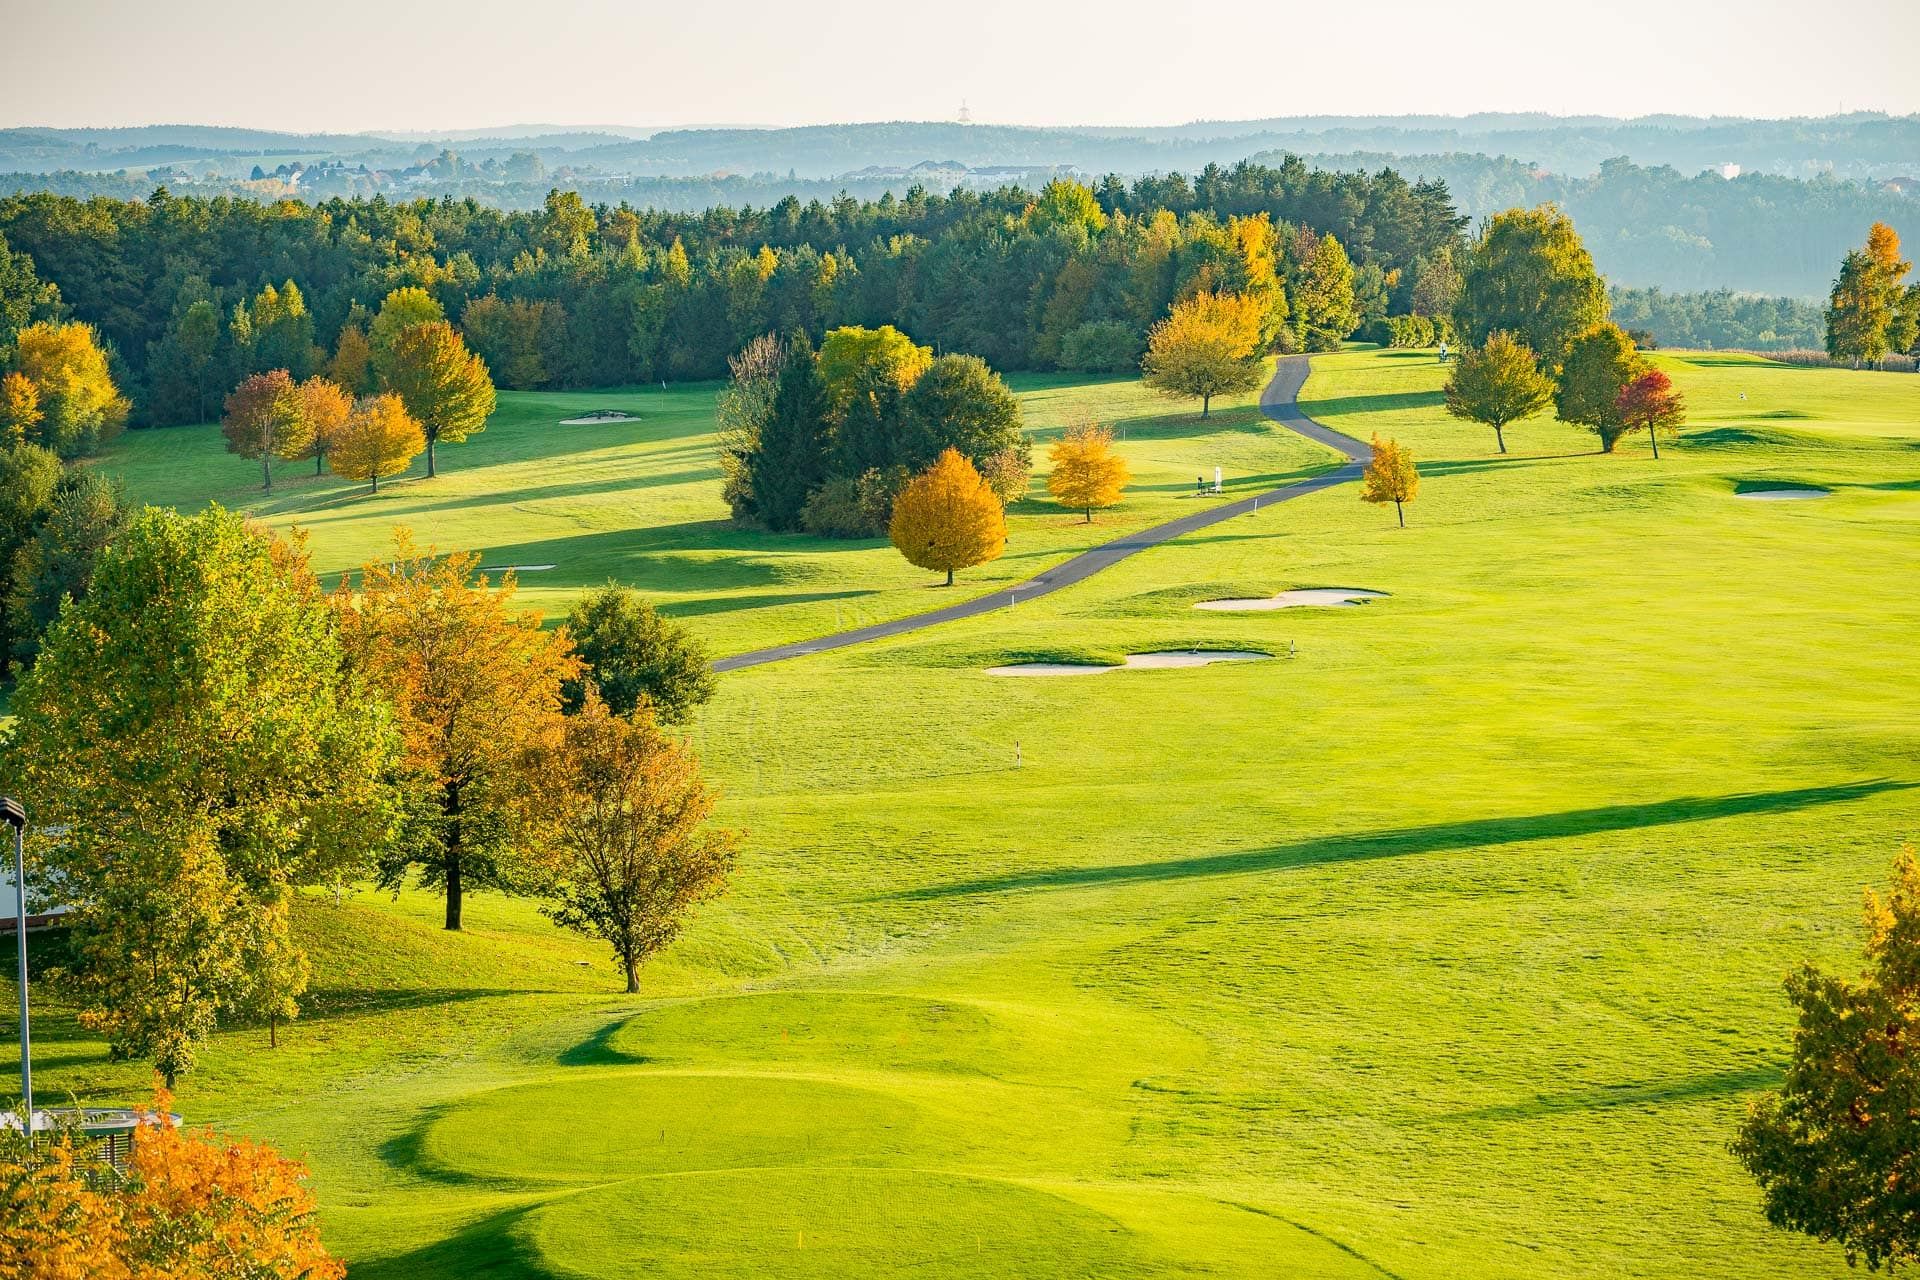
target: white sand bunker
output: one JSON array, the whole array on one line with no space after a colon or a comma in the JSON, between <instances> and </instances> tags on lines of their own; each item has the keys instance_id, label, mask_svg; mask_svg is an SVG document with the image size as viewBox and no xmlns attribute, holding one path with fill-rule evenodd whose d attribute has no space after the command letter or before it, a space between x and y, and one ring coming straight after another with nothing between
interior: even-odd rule
<instances>
[{"instance_id":1,"label":"white sand bunker","mask_svg":"<svg viewBox=\"0 0 1920 1280\"><path fill-rule=\"evenodd\" d=\"M479 571L485 573L500 573L510 571L517 572L535 572L553 570L557 565L550 563L544 564L532 564L489 566L482 566Z\"/></svg>"},{"instance_id":2,"label":"white sand bunker","mask_svg":"<svg viewBox=\"0 0 1920 1280\"><path fill-rule=\"evenodd\" d=\"M1356 607L1371 599L1384 598L1387 593L1365 589L1308 588L1283 591L1270 598L1235 598L1203 601L1196 604L1195 608L1214 611L1265 611L1301 607Z\"/></svg>"},{"instance_id":3,"label":"white sand bunker","mask_svg":"<svg viewBox=\"0 0 1920 1280\"><path fill-rule=\"evenodd\" d=\"M635 420L637 416L622 410L603 410L562 420L562 425L588 425L622 421Z\"/></svg>"},{"instance_id":4,"label":"white sand bunker","mask_svg":"<svg viewBox=\"0 0 1920 1280\"><path fill-rule=\"evenodd\" d=\"M1820 499L1829 496L1830 491L1824 489L1806 486L1794 486L1742 491L1735 494L1738 498L1752 500L1790 501Z\"/></svg>"},{"instance_id":5,"label":"white sand bunker","mask_svg":"<svg viewBox=\"0 0 1920 1280\"><path fill-rule=\"evenodd\" d=\"M1001 676L1064 676L1097 674L1124 669L1157 669L1198 667L1218 663L1262 660L1272 658L1271 654L1255 651L1213 651L1183 650L1129 655L1121 666L1085 664L1034 662L1013 664L988 668L986 673Z\"/></svg>"}]
</instances>

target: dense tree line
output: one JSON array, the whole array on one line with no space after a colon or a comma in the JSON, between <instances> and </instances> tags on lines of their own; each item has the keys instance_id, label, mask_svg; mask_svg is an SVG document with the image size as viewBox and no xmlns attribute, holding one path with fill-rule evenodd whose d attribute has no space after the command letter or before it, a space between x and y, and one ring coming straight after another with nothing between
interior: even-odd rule
<instances>
[{"instance_id":1,"label":"dense tree line","mask_svg":"<svg viewBox=\"0 0 1920 1280\"><path fill-rule=\"evenodd\" d=\"M801 331L815 342L839 325L896 325L941 352L970 352L1001 369L1130 366L1171 301L1205 287L1240 292L1251 270L1296 283L1324 235L1344 246L1360 318L1404 310L1425 264L1457 242L1463 224L1441 183L1409 183L1394 172L1331 174L1292 160L1272 168L1250 165L1087 186L1056 181L1037 194L1023 189L803 203L680 214L583 203L573 192L553 192L539 212L502 212L468 201L276 203L174 196L161 189L142 202L29 195L0 199L0 229L18 266L0 281L0 308L48 307L51 284L66 315L97 327L140 424L209 419L224 391L252 374L283 367L298 382L338 357L343 330L368 331L383 299L400 287L423 289L508 387L595 386L724 376L728 357L760 333ZM1302 344L1310 319L1295 311L1288 331Z\"/></svg>"},{"instance_id":2,"label":"dense tree line","mask_svg":"<svg viewBox=\"0 0 1920 1280\"><path fill-rule=\"evenodd\" d=\"M1693 349L1802 350L1820 347L1825 324L1819 306L1795 298L1733 293L1727 289L1696 293L1671 293L1655 288L1615 288L1611 289L1611 319L1625 329L1647 335L1655 346Z\"/></svg>"}]
</instances>

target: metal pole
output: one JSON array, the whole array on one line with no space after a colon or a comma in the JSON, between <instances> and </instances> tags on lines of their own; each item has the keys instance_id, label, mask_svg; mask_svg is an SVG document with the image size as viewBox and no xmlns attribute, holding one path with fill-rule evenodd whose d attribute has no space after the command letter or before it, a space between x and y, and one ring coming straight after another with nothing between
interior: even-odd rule
<instances>
[{"instance_id":1,"label":"metal pole","mask_svg":"<svg viewBox=\"0 0 1920 1280\"><path fill-rule=\"evenodd\" d=\"M26 814L17 802L9 798L0 798L0 817L14 828L14 880L16 892L16 930L21 1058L22 1122L23 1132L29 1151L33 1142L34 1108L31 1074L28 975L23 838Z\"/></svg>"}]
</instances>

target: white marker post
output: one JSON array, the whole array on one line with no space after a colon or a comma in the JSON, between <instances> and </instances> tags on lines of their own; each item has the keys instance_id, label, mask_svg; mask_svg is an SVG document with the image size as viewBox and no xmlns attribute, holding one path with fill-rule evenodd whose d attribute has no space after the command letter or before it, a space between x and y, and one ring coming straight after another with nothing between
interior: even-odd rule
<instances>
[{"instance_id":1,"label":"white marker post","mask_svg":"<svg viewBox=\"0 0 1920 1280\"><path fill-rule=\"evenodd\" d=\"M1214 482L1213 491L1217 496L1223 492L1222 481L1222 470L1218 465L1214 469Z\"/></svg>"}]
</instances>

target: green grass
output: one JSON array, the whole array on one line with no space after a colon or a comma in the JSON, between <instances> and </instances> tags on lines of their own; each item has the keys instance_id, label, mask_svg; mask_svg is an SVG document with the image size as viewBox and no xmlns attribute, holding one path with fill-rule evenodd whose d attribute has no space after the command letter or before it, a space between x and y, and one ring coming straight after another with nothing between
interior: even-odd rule
<instances>
[{"instance_id":1,"label":"green grass","mask_svg":"<svg viewBox=\"0 0 1920 1280\"><path fill-rule=\"evenodd\" d=\"M716 384L663 390L648 388L561 394L505 392L485 432L439 450L439 476L426 480L423 460L374 495L364 485L315 475L311 462L281 465L272 496L261 493L257 465L228 454L215 426L128 433L99 465L123 477L135 499L193 509L211 499L310 534L316 566L328 576L384 555L397 524L440 548L479 550L485 566L554 565L519 575L523 600L551 619L563 615L581 592L613 578L637 586L724 654L925 611L954 598L932 577L907 565L884 539L853 542L777 535L733 527L719 493L712 429ZM976 595L1027 577L1095 543L1191 511L1193 498L1194 478L1222 466L1231 495L1242 495L1328 466L1330 455L1265 421L1252 394L1228 399L1208 418L1180 411L1136 382L1028 376L1014 379L1035 444L1036 475L1028 498L1010 510L1008 549L1001 560L963 574L957 592ZM1051 504L1044 486L1047 441L1082 417L1114 426L1135 474L1125 502L1090 525ZM637 415L632 422L565 425L565 419L618 408Z\"/></svg>"},{"instance_id":2,"label":"green grass","mask_svg":"<svg viewBox=\"0 0 1920 1280\"><path fill-rule=\"evenodd\" d=\"M180 1109L309 1154L332 1242L362 1277L774 1275L1495 1277L1836 1277L1849 1274L1836 1251L1770 1229L1726 1145L1749 1097L1779 1081L1790 1022L1778 980L1803 959L1852 968L1859 892L1920 829L1920 710L1912 697L1920 554L1920 377L1769 366L1743 357L1660 355L1694 408L1692 429L1656 463L1640 441L1604 458L1586 436L1545 420L1515 425L1500 459L1488 432L1443 416L1431 357L1360 349L1316 359L1308 409L1332 427L1410 442L1426 477L1406 530L1344 486L1206 530L1019 608L895 640L729 675L692 731L748 841L736 883L624 998L601 950L548 927L527 904L477 895L466 935L440 934L425 896L303 899L299 919L316 952L314 1006L270 1054L258 1029L222 1032L181 1092ZM980 671L1005 658L1213 645L1287 651L1294 660L1016 682ZM852 552L765 541L712 556L726 571L791 553L819 591L858 590L876 611L942 598ZM141 1082L48 1003L39 1079L87 1097L129 1097ZM822 618L771 582L685 585L681 602L761 596L751 623L687 609L723 649L791 635ZM1319 584L1389 591L1365 607L1234 615L1193 611L1194 600ZM534 425L510 461L506 429L449 452L448 488L494 465L532 484ZM454 546L504 514L447 509L413 517L423 537ZM601 466L672 472L671 442L608 438ZM1027 386L1036 425L1057 423L1056 398L1126 405L1132 389ZM349 515L314 534L323 558L364 554L382 520ZM1250 474L1315 466L1290 443L1259 434ZM1790 480L1832 490L1816 503L1749 502L1738 489ZM1129 448L1180 450L1180 419L1130 432ZM1184 500L1143 492L1097 536ZM619 534L671 556L668 516ZM718 515L710 474L676 498Z\"/></svg>"}]
</instances>

